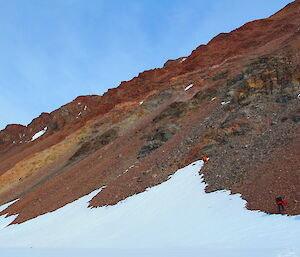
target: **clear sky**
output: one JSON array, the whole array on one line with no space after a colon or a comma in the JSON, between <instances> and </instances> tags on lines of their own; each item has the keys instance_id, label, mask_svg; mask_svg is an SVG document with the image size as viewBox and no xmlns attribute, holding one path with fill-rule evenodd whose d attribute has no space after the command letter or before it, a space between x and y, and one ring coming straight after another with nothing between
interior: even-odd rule
<instances>
[{"instance_id":1,"label":"clear sky","mask_svg":"<svg viewBox=\"0 0 300 257\"><path fill-rule=\"evenodd\" d=\"M108 88L117 87L121 81L129 80L140 72L153 68L162 67L167 60L189 55L198 45L206 43L217 34L223 32L228 32L251 20L268 17L292 1L287 0L156 0L0 0L0 130L10 123L18 123L26 125L42 112L50 112L71 101L79 95L98 94L103 94Z\"/></svg>"}]
</instances>

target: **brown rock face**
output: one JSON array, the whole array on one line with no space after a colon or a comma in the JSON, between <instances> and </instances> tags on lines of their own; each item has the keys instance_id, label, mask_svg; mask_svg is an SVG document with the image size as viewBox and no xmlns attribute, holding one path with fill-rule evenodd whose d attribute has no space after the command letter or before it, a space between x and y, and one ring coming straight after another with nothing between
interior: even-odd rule
<instances>
[{"instance_id":1,"label":"brown rock face","mask_svg":"<svg viewBox=\"0 0 300 257\"><path fill-rule=\"evenodd\" d=\"M163 68L147 71L100 96L81 96L51 113L43 113L27 126L9 125L0 132L0 204L16 199L20 199L0 214L19 214L14 223L20 223L59 208L101 187L106 186L89 204L94 207L115 204L131 195L142 192L147 188L163 182L179 168L206 155L211 158L202 171L207 185L207 193L224 188L243 195L249 209L257 209L270 213L276 213L275 197L281 196L289 202L286 214L300 214L300 157L299 127L300 121L300 102L297 96L300 92L300 1L298 0L269 18L248 23L230 33L223 33L215 37L206 45L201 45L187 57L168 61ZM33 135L47 127L45 134L33 141Z\"/></svg>"}]
</instances>

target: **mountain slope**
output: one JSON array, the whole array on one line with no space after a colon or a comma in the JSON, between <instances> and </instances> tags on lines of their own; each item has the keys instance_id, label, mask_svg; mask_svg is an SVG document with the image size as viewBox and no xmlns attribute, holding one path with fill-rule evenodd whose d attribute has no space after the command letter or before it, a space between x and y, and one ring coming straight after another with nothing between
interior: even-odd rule
<instances>
[{"instance_id":1,"label":"mountain slope","mask_svg":"<svg viewBox=\"0 0 300 257\"><path fill-rule=\"evenodd\" d=\"M299 50L300 46L300 0L292 3L269 18L251 22L229 33L219 34L206 45L201 45L187 57L168 61L163 68L147 71L100 96L82 96L49 114L44 113L27 126L10 125L0 132L0 202L5 203L18 198L19 200L4 210L0 214L19 215L14 222L20 223L59 208L101 187L106 187L92 199L90 205L95 207L115 204L124 199L163 182L180 167L184 166L206 154L211 159L202 171L207 187L206 192L227 189L240 193L248 203L248 208L275 213L274 198L281 195L289 202L288 214L300 214L300 207L299 142L300 101L296 98L300 90ZM46 133L34 140L34 135L46 128Z\"/></svg>"},{"instance_id":2,"label":"mountain slope","mask_svg":"<svg viewBox=\"0 0 300 257\"><path fill-rule=\"evenodd\" d=\"M229 192L223 191L205 194L204 190L205 184L201 182L201 178L198 173L203 161L198 161L176 172L169 180L138 195L131 197L113 206L91 209L87 209L88 201L100 191L98 190L52 213L44 215L20 225L13 225L0 230L0 248L30 248L33 255L37 249L43 248L46 253L52 248L57 248L61 251L54 256L92 256L89 251L82 253L79 248L93 249L94 252L103 256L160 256L208 256L265 256L297 256L300 252L298 241L300 230L299 226L295 226L299 220L299 216L295 217L268 215L257 212L250 212L243 207L245 202L240 199L239 195L230 195ZM61 249L67 249L63 254ZM7 220L1 218L0 222Z\"/></svg>"}]
</instances>

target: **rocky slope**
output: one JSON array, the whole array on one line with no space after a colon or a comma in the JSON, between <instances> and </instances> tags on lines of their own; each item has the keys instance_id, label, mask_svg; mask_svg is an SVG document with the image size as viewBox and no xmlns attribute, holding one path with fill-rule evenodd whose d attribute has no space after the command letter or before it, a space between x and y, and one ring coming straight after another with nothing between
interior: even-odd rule
<instances>
[{"instance_id":1,"label":"rocky slope","mask_svg":"<svg viewBox=\"0 0 300 257\"><path fill-rule=\"evenodd\" d=\"M270 213L275 213L274 198L282 195L289 203L287 214L299 214L300 150L299 128L300 116L300 99L296 98L300 91L300 1L297 0L269 18L251 22L229 33L219 34L206 45L199 46L190 56L166 62L163 68L147 71L100 96L82 96L51 113L43 113L27 126L9 125L0 132L0 204L15 199L21 199L0 214L19 214L14 223L20 223L63 206L100 187L106 186L89 204L94 207L114 204L149 187L163 182L178 169L206 154L211 158L203 170L208 192L225 189L240 193L247 200L249 209L257 209ZM35 134L48 127L45 133L34 141Z\"/></svg>"}]
</instances>

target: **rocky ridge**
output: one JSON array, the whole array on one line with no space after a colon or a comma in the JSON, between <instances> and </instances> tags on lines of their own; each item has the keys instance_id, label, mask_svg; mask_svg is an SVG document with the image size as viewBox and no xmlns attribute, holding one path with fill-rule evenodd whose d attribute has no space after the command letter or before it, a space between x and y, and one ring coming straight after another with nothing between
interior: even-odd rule
<instances>
[{"instance_id":1,"label":"rocky ridge","mask_svg":"<svg viewBox=\"0 0 300 257\"><path fill-rule=\"evenodd\" d=\"M19 198L17 202L1 213L10 215L19 214L14 222L19 223L61 207L98 188L106 186L89 204L93 207L115 204L131 195L142 192L147 188L163 182L180 167L184 166L206 154L211 158L203 170L207 192L226 189L239 193L247 200L249 209L257 209L274 214L274 198L281 194L289 203L288 214L300 214L300 200L299 141L300 101L297 97L300 91L300 0L292 3L269 18L251 22L229 33L219 34L206 45L199 46L190 56L166 62L163 68L143 72L128 82L122 82L119 87L110 90L102 96L81 96L51 113L43 113L27 126L9 125L0 132L0 203ZM32 142L32 137L47 126L47 132Z\"/></svg>"}]
</instances>

